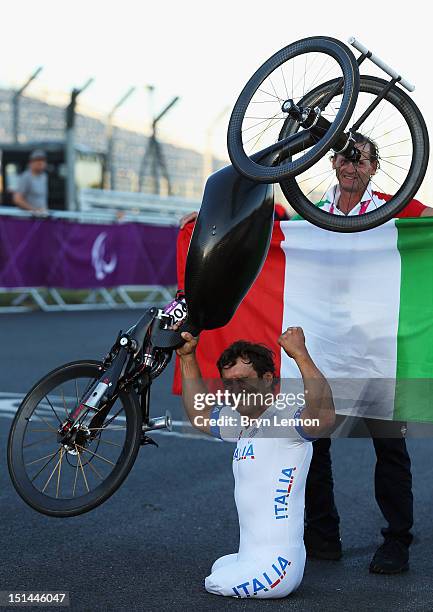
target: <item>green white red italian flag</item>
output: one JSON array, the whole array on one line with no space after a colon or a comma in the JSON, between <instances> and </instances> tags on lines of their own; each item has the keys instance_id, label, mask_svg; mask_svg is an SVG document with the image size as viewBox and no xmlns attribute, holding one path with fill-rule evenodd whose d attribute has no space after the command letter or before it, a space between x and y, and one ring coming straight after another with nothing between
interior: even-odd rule
<instances>
[{"instance_id":1,"label":"green white red italian flag","mask_svg":"<svg viewBox=\"0 0 433 612\"><path fill-rule=\"evenodd\" d=\"M223 328L202 332L197 355L204 378L217 378L218 374L215 364L222 351L233 341L240 339L264 343L274 350L278 372L281 378L300 378L295 362L283 353L275 341L287 326L302 326L309 352L320 369L330 381L346 381L348 389L355 383L356 392L371 399L364 415L413 421L433 421L433 220L426 218L394 219L375 229L360 233L340 234L322 230L305 221L275 222L270 250L261 272L230 323ZM179 287L183 287L185 259L193 227L190 223L178 236L178 273ZM180 393L180 374L176 367L173 391Z\"/></svg>"}]
</instances>

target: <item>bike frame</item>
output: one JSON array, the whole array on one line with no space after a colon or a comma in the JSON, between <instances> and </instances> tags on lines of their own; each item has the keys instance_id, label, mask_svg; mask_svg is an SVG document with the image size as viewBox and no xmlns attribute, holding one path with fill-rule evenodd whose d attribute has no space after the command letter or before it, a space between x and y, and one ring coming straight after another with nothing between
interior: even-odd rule
<instances>
[{"instance_id":1,"label":"bike frame","mask_svg":"<svg viewBox=\"0 0 433 612\"><path fill-rule=\"evenodd\" d=\"M152 380L162 372L170 360L174 349L182 344L181 332L170 329L174 320L161 309L149 308L136 324L125 333L120 332L117 339L100 368L102 372L100 377L84 394L76 408L58 429L59 441L67 444L74 431L79 427L81 418L91 410L96 412L89 425L91 430L101 426L121 391L135 388L140 398L143 432L142 444L155 443L144 434L152 429L171 428L171 421L168 415L151 420L149 415L150 391ZM189 325L188 330L196 331ZM187 329L186 325L182 330Z\"/></svg>"}]
</instances>

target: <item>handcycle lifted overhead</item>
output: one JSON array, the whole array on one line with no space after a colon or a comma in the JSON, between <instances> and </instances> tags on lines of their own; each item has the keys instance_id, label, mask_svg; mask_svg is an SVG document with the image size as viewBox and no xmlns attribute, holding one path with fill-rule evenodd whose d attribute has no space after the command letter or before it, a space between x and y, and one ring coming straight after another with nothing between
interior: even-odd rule
<instances>
[{"instance_id":1,"label":"handcycle lifted overhead","mask_svg":"<svg viewBox=\"0 0 433 612\"><path fill-rule=\"evenodd\" d=\"M372 228L390 219L412 199L425 174L429 150L427 129L418 108L400 86L413 87L356 41L351 42L361 53L357 61L347 46L333 38L317 37L301 40L279 51L260 67L244 87L234 107L228 130L228 147L232 164L209 177L188 253L185 278L185 293L163 309L149 308L135 326L120 335L103 361L79 361L62 366L39 381L24 399L14 419L8 441L8 463L12 481L20 496L36 510L52 516L74 516L98 506L117 490L131 469L141 445L152 443L149 431L170 426L170 417L151 418L149 406L151 383L169 363L173 350L182 343L181 331L197 332L224 326L231 318L257 276L266 256L273 226L274 208L272 183L279 182L290 203L306 219L323 228L336 231L351 232ZM386 191L393 196L385 205L361 216L337 216L314 206L333 176L318 167L328 152L335 150L356 166L361 154L351 135L361 129L373 137L380 127L383 140L379 148L390 152L381 158ZM368 57L392 77L390 81L371 76L359 76L359 65ZM181 328L173 332L172 325L181 322ZM236 264L236 274L226 274ZM344 130L355 115L349 131ZM306 175L314 167L313 177Z\"/></svg>"},{"instance_id":2,"label":"handcycle lifted overhead","mask_svg":"<svg viewBox=\"0 0 433 612\"><path fill-rule=\"evenodd\" d=\"M337 40L324 37L315 37L301 40L280 50L264 63L248 81L234 106L228 129L228 150L233 166L245 177L258 182L279 183L290 204L303 217L322 228L342 232L350 232L370 229L392 218L413 198L425 175L429 154L429 140L424 120L417 106L401 87L413 92L415 87L352 37L349 42L361 53L357 60L347 46ZM380 168L374 183L375 190L393 195L386 205L359 217L343 217L326 213L315 206L334 180L323 156L332 151L343 154L356 165L360 158L351 136L356 132L361 132L376 142L381 153ZM359 74L359 68L367 59L391 77L389 81L373 76ZM263 149L266 142L272 143Z\"/></svg>"}]
</instances>

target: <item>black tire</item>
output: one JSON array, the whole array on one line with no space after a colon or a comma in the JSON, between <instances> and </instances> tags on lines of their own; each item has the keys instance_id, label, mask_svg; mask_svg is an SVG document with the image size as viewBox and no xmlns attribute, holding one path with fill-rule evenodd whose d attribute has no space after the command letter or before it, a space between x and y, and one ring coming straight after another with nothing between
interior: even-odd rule
<instances>
[{"instance_id":1,"label":"black tire","mask_svg":"<svg viewBox=\"0 0 433 612\"><path fill-rule=\"evenodd\" d=\"M24 451L23 447L26 429L29 425L31 416L45 397L58 386L78 378L98 379L101 373L98 369L100 362L86 360L69 363L51 372L37 383L24 399L14 418L9 436L7 454L9 471L14 487L23 500L34 509L46 515L58 517L66 517L75 516L89 511L106 501L119 487L125 479L133 466L140 445L141 427L141 415L138 399L134 392L121 394L119 400L124 410L126 419L125 440L118 459L110 474L94 489L82 496L65 499L57 499L42 492L35 487L28 475L24 461Z\"/></svg>"},{"instance_id":2,"label":"black tire","mask_svg":"<svg viewBox=\"0 0 433 612\"><path fill-rule=\"evenodd\" d=\"M313 37L303 39L285 47L276 53L270 58L257 70L244 87L235 104L230 118L227 137L228 154L233 165L244 177L256 182L274 183L303 172L313 165L327 152L342 133L351 117L357 99L359 84L359 69L353 53L346 45L335 39L327 37ZM298 56L310 52L324 53L334 58L340 66L344 80L344 89L342 102L339 111L324 136L301 157L276 166L262 165L254 161L245 153L242 140L242 123L250 101L265 79L285 62Z\"/></svg>"},{"instance_id":3,"label":"black tire","mask_svg":"<svg viewBox=\"0 0 433 612\"><path fill-rule=\"evenodd\" d=\"M429 156L429 139L426 124L418 108L412 99L399 86L395 86L385 95L385 100L392 104L402 116L409 129L412 140L412 158L410 167L406 178L395 195L385 205L363 215L353 216L334 215L323 211L305 196L298 184L296 178L291 178L281 181L280 185L285 196L291 206L304 218L320 228L338 232L358 232L374 228L395 217L410 201L414 197L424 178L427 168ZM380 78L367 75L360 75L360 92L376 95L380 94L388 82ZM316 104L335 84L335 80L323 84L307 94L302 104ZM296 127L293 122L286 121L280 133L281 139L291 134Z\"/></svg>"}]
</instances>

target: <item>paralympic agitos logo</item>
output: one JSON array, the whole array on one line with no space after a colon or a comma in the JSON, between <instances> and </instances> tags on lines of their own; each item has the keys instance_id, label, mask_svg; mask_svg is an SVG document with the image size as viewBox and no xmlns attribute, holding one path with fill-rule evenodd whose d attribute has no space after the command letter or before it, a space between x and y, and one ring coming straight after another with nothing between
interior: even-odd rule
<instances>
[{"instance_id":1,"label":"paralympic agitos logo","mask_svg":"<svg viewBox=\"0 0 433 612\"><path fill-rule=\"evenodd\" d=\"M94 242L91 251L91 259L97 280L103 280L108 275L115 271L117 264L117 255L112 255L109 261L106 261L106 246L107 232L100 232Z\"/></svg>"},{"instance_id":2,"label":"paralympic agitos logo","mask_svg":"<svg viewBox=\"0 0 433 612\"><path fill-rule=\"evenodd\" d=\"M276 562L272 564L271 568L243 583L231 588L237 597L247 597L256 596L258 592L264 590L264 592L274 588L285 578L286 574L285 568L289 566L291 562L283 557L279 556Z\"/></svg>"}]
</instances>

